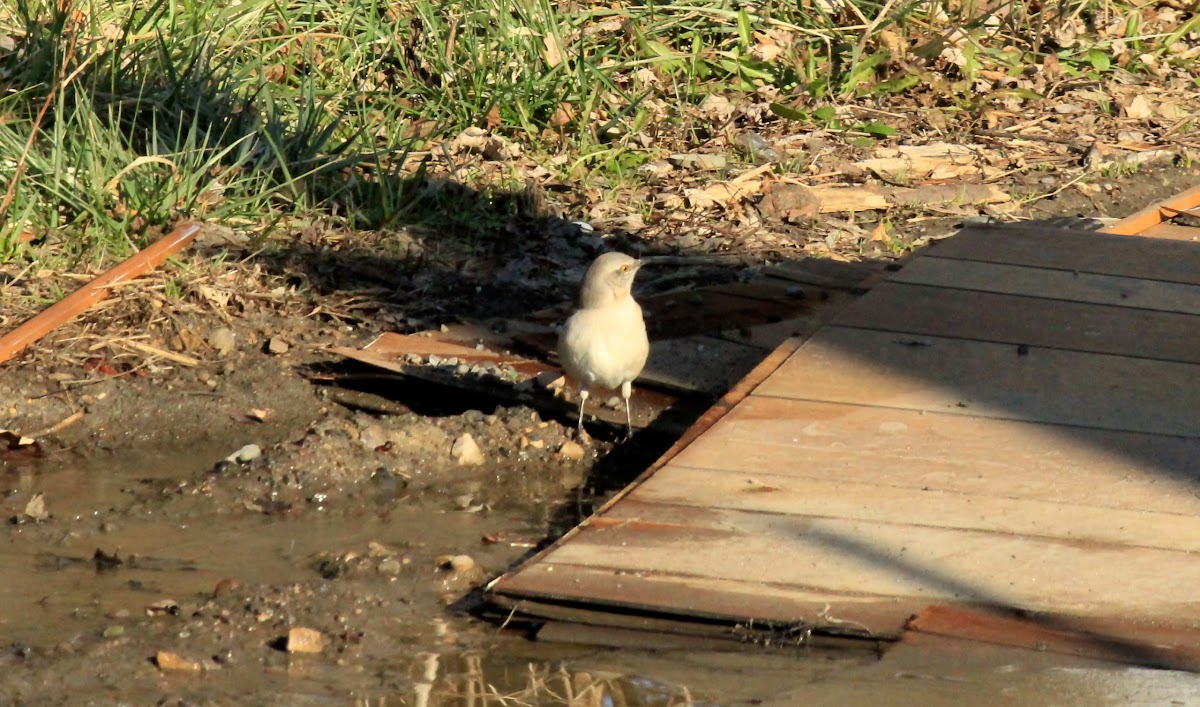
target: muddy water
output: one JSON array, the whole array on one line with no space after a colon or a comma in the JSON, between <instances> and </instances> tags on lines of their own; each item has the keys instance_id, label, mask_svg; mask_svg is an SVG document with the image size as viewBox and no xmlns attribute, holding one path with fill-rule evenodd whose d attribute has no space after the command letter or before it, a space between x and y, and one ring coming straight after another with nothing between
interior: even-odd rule
<instances>
[{"instance_id":1,"label":"muddy water","mask_svg":"<svg viewBox=\"0 0 1200 707\"><path fill-rule=\"evenodd\" d=\"M445 610L445 605L467 591L433 568L435 556L469 545L476 560L491 572L508 566L545 532L544 516L530 508L475 513L453 512L432 501L383 499L373 490L352 502L311 506L291 513L265 514L234 505L216 508L205 494L190 491L205 478L180 471L206 467L229 450L208 448L137 458L44 461L34 465L4 467L5 518L16 516L33 493L44 492L51 518L41 523L9 524L0 547L0 636L10 652L0 662L0 699L38 704L150 704L166 699L218 704L512 705L517 704L645 705L727 704L810 705L1053 705L1200 704L1200 679L1190 674L1138 669L1049 654L916 636L881 652L848 648L736 649L715 652L634 650L537 642ZM388 576L373 571L326 578L319 569L322 558L367 555L372 542L401 549L412 570ZM289 655L271 644L292 625L339 626L350 636L317 656ZM162 649L207 663L200 674L162 674L148 659ZM169 599L179 604L178 615L147 616L146 608ZM97 548L122 562L106 570L92 558ZM211 599L215 588L231 578L239 584L222 600ZM480 545L479 537L497 534L514 541Z\"/></svg>"}]
</instances>

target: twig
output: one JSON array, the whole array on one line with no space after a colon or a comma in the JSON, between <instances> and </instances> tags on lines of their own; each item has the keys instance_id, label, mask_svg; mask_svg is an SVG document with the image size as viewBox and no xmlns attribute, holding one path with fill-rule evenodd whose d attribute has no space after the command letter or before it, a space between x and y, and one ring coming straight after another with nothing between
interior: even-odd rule
<instances>
[{"instance_id":1,"label":"twig","mask_svg":"<svg viewBox=\"0 0 1200 707\"><path fill-rule=\"evenodd\" d=\"M176 353L134 340L126 340L120 343L124 346L134 349L143 353L155 356L169 360L184 366L193 367L198 365L199 361L192 357Z\"/></svg>"},{"instance_id":2,"label":"twig","mask_svg":"<svg viewBox=\"0 0 1200 707\"><path fill-rule=\"evenodd\" d=\"M56 424L44 430L39 431L31 435L35 439L40 438L57 433L79 421L85 415L84 411L79 410Z\"/></svg>"},{"instance_id":3,"label":"twig","mask_svg":"<svg viewBox=\"0 0 1200 707\"><path fill-rule=\"evenodd\" d=\"M1007 131L980 129L975 129L970 132L974 136L1008 139L1036 141L1059 144L1063 144L1078 150L1084 150L1087 146L1075 140L1067 138L1061 138L1049 136L1027 135Z\"/></svg>"}]
</instances>

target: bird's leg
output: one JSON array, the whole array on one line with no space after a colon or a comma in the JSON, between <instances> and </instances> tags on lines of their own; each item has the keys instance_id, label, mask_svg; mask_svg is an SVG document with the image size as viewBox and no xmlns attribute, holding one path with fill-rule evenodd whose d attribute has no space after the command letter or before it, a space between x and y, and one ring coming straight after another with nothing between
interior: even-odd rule
<instances>
[{"instance_id":1,"label":"bird's leg","mask_svg":"<svg viewBox=\"0 0 1200 707\"><path fill-rule=\"evenodd\" d=\"M584 388L580 387L580 403L577 430L581 434L583 431L583 425L584 407L589 395L588 391Z\"/></svg>"},{"instance_id":2,"label":"bird's leg","mask_svg":"<svg viewBox=\"0 0 1200 707\"><path fill-rule=\"evenodd\" d=\"M630 401L632 390L631 382L627 381L622 383L621 390L622 396L624 400L627 416L627 431L626 440L632 438L632 425Z\"/></svg>"}]
</instances>

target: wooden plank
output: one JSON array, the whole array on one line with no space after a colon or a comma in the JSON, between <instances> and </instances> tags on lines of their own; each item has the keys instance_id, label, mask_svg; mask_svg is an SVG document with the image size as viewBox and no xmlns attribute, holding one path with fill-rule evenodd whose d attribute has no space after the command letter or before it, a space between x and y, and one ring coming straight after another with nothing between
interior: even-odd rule
<instances>
[{"instance_id":1,"label":"wooden plank","mask_svg":"<svg viewBox=\"0 0 1200 707\"><path fill-rule=\"evenodd\" d=\"M914 411L754 396L750 397L674 458L673 464L754 475L760 471L806 479L821 478L851 484L866 484L969 495L981 498L1036 499L1104 508L1200 516L1200 439L1048 425Z\"/></svg>"},{"instance_id":2,"label":"wooden plank","mask_svg":"<svg viewBox=\"0 0 1200 707\"><path fill-rule=\"evenodd\" d=\"M874 275L881 271L887 265L878 261L861 261L853 262L836 260L829 258L815 258L809 257L798 260L784 261L764 268L764 273L768 276L800 284L811 285L832 289L851 290L858 290Z\"/></svg>"},{"instance_id":3,"label":"wooden plank","mask_svg":"<svg viewBox=\"0 0 1200 707\"><path fill-rule=\"evenodd\" d=\"M1008 265L935 257L931 256L918 258L888 278L896 282L1084 302L1132 308L1193 314L1200 314L1200 286L1014 265Z\"/></svg>"},{"instance_id":4,"label":"wooden plank","mask_svg":"<svg viewBox=\"0 0 1200 707\"><path fill-rule=\"evenodd\" d=\"M602 506L593 517L601 514L618 503L640 484L650 477L701 436L746 398L800 348L801 342L795 338L783 342L696 420L665 453L631 483ZM571 541L576 534L586 527L590 519L586 519L582 524L570 530L549 547L529 557L516 568L489 583L484 591L489 592L500 591L523 571L544 561L546 555L558 547Z\"/></svg>"},{"instance_id":5,"label":"wooden plank","mask_svg":"<svg viewBox=\"0 0 1200 707\"><path fill-rule=\"evenodd\" d=\"M1200 228L1178 224L1167 221L1163 223L1150 227L1139 235L1146 237L1194 242L1200 240Z\"/></svg>"},{"instance_id":6,"label":"wooden plank","mask_svg":"<svg viewBox=\"0 0 1200 707\"><path fill-rule=\"evenodd\" d=\"M1017 499L950 492L928 488L910 489L881 484L817 478L818 470L809 470L808 475L724 471L690 468L672 463L630 494L630 500L651 503L866 521L894 522L900 518L931 527L966 529L1122 545L1200 552L1200 516L1070 504L1051 499Z\"/></svg>"},{"instance_id":7,"label":"wooden plank","mask_svg":"<svg viewBox=\"0 0 1200 707\"><path fill-rule=\"evenodd\" d=\"M934 242L927 253L938 257L1055 269L1194 284L1200 284L1200 244L1117 235L1099 232L1007 226L1001 227L972 226L949 238Z\"/></svg>"},{"instance_id":8,"label":"wooden plank","mask_svg":"<svg viewBox=\"0 0 1200 707\"><path fill-rule=\"evenodd\" d=\"M1200 185L1165 200L1153 204L1127 217L1104 230L1109 233L1128 235L1138 235L1172 217L1176 211L1193 209L1200 206Z\"/></svg>"},{"instance_id":9,"label":"wooden plank","mask_svg":"<svg viewBox=\"0 0 1200 707\"><path fill-rule=\"evenodd\" d=\"M625 628L654 625L656 621L669 621L664 612L678 620L694 620L724 624L747 623L748 618L758 622L832 629L837 632L886 638L898 636L909 618L928 603L922 600L872 596L857 592L837 594L743 578L723 579L654 572L636 573L614 568L544 562L530 567L507 580L497 594L523 600L513 608L523 613L560 620L596 621L595 607L614 612L611 624ZM594 608L579 608L575 603L584 602Z\"/></svg>"},{"instance_id":10,"label":"wooden plank","mask_svg":"<svg viewBox=\"0 0 1200 707\"><path fill-rule=\"evenodd\" d=\"M1116 611L1131 619L1200 611L1194 587L1200 585L1200 555L1166 550L1096 545L983 532L908 525L644 504L626 498L574 538L547 555L547 562L618 569L631 573L663 573L728 580L747 580L792 586L808 592L926 599L1092 615Z\"/></svg>"},{"instance_id":11,"label":"wooden plank","mask_svg":"<svg viewBox=\"0 0 1200 707\"><path fill-rule=\"evenodd\" d=\"M1196 416L1196 401L1200 399L1200 367L1191 364L1032 347L1024 356L1018 346L935 337L908 335L831 326L814 336L755 392L762 395L943 412L1140 432L1200 436L1200 416Z\"/></svg>"},{"instance_id":12,"label":"wooden plank","mask_svg":"<svg viewBox=\"0 0 1200 707\"><path fill-rule=\"evenodd\" d=\"M1083 620L1052 616L1017 616L972 610L959 607L931 606L921 612L909 624L909 629L918 633L971 640L1122 663L1138 664L1162 669L1200 671L1200 652L1194 627L1147 625L1132 624L1119 618L1107 620ZM906 634L903 640L907 643L912 634Z\"/></svg>"},{"instance_id":13,"label":"wooden plank","mask_svg":"<svg viewBox=\"0 0 1200 707\"><path fill-rule=\"evenodd\" d=\"M1179 313L1128 309L1118 306L1081 303L1032 297L898 283L880 283L871 294L843 311L834 321L838 325L903 333L960 338L1028 346L1052 348L1196 363L1200 363L1200 317Z\"/></svg>"}]
</instances>

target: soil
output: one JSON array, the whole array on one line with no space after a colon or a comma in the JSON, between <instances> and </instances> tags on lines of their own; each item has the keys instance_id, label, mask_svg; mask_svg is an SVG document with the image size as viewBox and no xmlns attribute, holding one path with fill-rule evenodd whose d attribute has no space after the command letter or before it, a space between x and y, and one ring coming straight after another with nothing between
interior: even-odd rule
<instances>
[{"instance_id":1,"label":"soil","mask_svg":"<svg viewBox=\"0 0 1200 707\"><path fill-rule=\"evenodd\" d=\"M472 618L475 588L564 532L645 468L672 440L650 432L623 442L621 429L596 426L580 460L562 447L575 438L570 408L547 419L531 409L470 397L345 364L326 352L330 345L363 345L380 331L418 329L462 319L490 321L566 300L592 248L557 249L557 267L499 277L504 261L485 268L403 268L379 242L334 252L314 244L245 260L194 278L188 296L146 309L138 292L65 328L2 369L0 426L38 439L0 452L5 580L0 586L0 703L9 704L449 704L490 695L491 704L554 704L598 685L632 705L776 700L820 682L878 669L880 655L865 649L693 653L625 652L529 642L523 633ZM1097 197L1070 190L1034 205L1028 215L1123 215L1194 184L1194 171L1166 170L1104 185ZM140 327L159 333L156 342L193 335L198 366L143 362L118 343ZM390 405L391 414L335 402L331 393L349 384ZM325 642L318 653L289 652L289 630L316 629ZM462 464L450 450L466 434L480 446L482 464ZM911 240L951 230L952 219L911 225ZM219 328L233 334L234 346L221 356L209 343ZM98 339L116 312L126 316L127 328ZM697 269L692 282L741 275ZM227 299L203 292L202 285L234 291ZM269 352L276 337L290 344L284 353Z\"/></svg>"}]
</instances>

